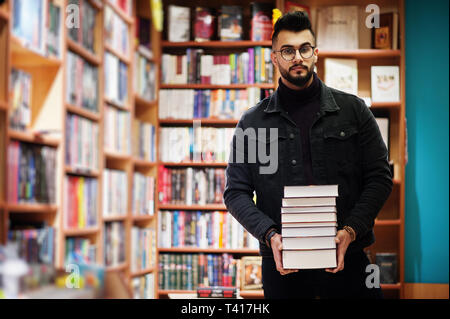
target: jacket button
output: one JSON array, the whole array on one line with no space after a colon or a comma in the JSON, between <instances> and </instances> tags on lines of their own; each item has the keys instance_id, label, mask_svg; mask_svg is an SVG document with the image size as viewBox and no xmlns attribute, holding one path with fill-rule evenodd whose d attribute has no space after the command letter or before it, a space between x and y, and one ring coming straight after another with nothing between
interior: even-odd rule
<instances>
[{"instance_id":1,"label":"jacket button","mask_svg":"<svg viewBox=\"0 0 450 319\"><path fill-rule=\"evenodd\" d=\"M289 137L291 138L289 139L294 139L295 136L294 133L290 133Z\"/></svg>"},{"instance_id":2,"label":"jacket button","mask_svg":"<svg viewBox=\"0 0 450 319\"><path fill-rule=\"evenodd\" d=\"M344 137L346 135L344 131L341 131L340 134L341 137Z\"/></svg>"},{"instance_id":3,"label":"jacket button","mask_svg":"<svg viewBox=\"0 0 450 319\"><path fill-rule=\"evenodd\" d=\"M291 165L296 165L296 160L294 158L291 163L293 164Z\"/></svg>"}]
</instances>

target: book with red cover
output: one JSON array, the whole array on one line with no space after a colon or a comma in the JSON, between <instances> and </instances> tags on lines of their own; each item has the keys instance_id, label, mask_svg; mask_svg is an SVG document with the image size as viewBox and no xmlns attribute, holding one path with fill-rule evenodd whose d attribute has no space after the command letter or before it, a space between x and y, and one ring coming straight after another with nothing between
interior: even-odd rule
<instances>
[{"instance_id":1,"label":"book with red cover","mask_svg":"<svg viewBox=\"0 0 450 319\"><path fill-rule=\"evenodd\" d=\"M208 41L212 40L214 36L214 32L216 28L216 19L214 11L212 8L200 7L195 7L194 34L194 41Z\"/></svg>"},{"instance_id":2,"label":"book with red cover","mask_svg":"<svg viewBox=\"0 0 450 319\"><path fill-rule=\"evenodd\" d=\"M272 21L272 13L273 5L269 3L261 3L255 2L251 4L252 19L251 22L251 31L250 35L251 41L266 41L271 40L272 30L273 30Z\"/></svg>"},{"instance_id":3,"label":"book with red cover","mask_svg":"<svg viewBox=\"0 0 450 319\"><path fill-rule=\"evenodd\" d=\"M198 287L197 290L197 297L202 298L237 298L237 288L235 287L211 286L213 287Z\"/></svg>"}]
</instances>

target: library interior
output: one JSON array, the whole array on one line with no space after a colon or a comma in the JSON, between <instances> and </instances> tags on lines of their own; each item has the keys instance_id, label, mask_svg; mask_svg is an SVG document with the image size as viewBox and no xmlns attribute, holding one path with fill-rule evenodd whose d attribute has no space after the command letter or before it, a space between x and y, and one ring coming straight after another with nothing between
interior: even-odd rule
<instances>
[{"instance_id":1,"label":"library interior","mask_svg":"<svg viewBox=\"0 0 450 319\"><path fill-rule=\"evenodd\" d=\"M393 189L372 223L376 241L363 249L378 275L374 283L380 286L385 299L449 299L448 109L448 1L434 0L424 3L411 0L81 0L0 0L0 299L110 299L180 299L215 298L263 299L261 239L254 236L231 214L224 201L232 142L244 113L265 99L270 99L280 86L280 71L272 62L272 28L281 15L300 10L308 16L315 34L318 59L314 71L324 85L358 97L372 113L387 151ZM284 267L300 269L336 267L336 231L342 227L336 203L340 201L340 185L284 185L278 226L282 236ZM328 138L342 144L354 132L349 129ZM257 207L258 194L252 193Z\"/></svg>"}]
</instances>

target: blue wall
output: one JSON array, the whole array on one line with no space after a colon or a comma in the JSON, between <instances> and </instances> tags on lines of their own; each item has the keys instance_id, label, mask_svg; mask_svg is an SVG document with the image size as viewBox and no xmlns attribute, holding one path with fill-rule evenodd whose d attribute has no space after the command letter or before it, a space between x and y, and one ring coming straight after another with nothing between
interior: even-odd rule
<instances>
[{"instance_id":1,"label":"blue wall","mask_svg":"<svg viewBox=\"0 0 450 319\"><path fill-rule=\"evenodd\" d=\"M405 0L406 64L406 115L407 119L409 160L406 169L405 210L405 281L420 283L449 283L449 134L449 2L445 0L431 0L426 2L413 0Z\"/></svg>"}]
</instances>

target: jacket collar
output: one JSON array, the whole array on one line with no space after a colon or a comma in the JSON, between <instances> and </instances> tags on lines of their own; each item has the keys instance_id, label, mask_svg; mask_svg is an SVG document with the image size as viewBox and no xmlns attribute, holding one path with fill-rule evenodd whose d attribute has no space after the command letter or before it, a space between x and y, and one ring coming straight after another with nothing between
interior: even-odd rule
<instances>
[{"instance_id":1,"label":"jacket collar","mask_svg":"<svg viewBox=\"0 0 450 319\"><path fill-rule=\"evenodd\" d=\"M332 112L336 111L340 109L335 100L332 94L331 89L327 86L319 79L320 83L320 91L321 89L320 98L320 113L324 115L324 112ZM267 105L263 112L267 113L282 112L280 101L279 90L277 89L271 96Z\"/></svg>"}]
</instances>

